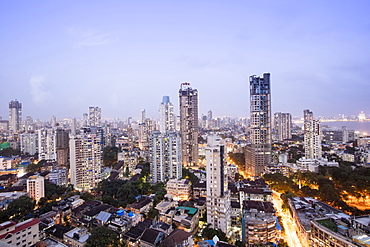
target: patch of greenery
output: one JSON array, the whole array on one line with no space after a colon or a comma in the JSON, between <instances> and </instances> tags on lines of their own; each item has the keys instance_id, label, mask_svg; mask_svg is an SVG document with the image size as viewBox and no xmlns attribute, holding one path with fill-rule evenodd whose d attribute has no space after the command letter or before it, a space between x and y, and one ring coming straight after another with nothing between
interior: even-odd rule
<instances>
[{"instance_id":1,"label":"patch of greenery","mask_svg":"<svg viewBox=\"0 0 370 247\"><path fill-rule=\"evenodd\" d=\"M338 232L338 226L333 222L329 219L325 219L323 220L319 220L315 221L322 225L335 232Z\"/></svg>"}]
</instances>

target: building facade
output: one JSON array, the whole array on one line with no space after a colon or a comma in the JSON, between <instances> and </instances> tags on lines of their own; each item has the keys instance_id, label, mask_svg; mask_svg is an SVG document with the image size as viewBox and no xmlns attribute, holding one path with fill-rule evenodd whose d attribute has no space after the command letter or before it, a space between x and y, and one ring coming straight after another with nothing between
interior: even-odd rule
<instances>
[{"instance_id":1,"label":"building facade","mask_svg":"<svg viewBox=\"0 0 370 247\"><path fill-rule=\"evenodd\" d=\"M43 128L43 129L38 130L38 152L39 160L54 161L56 161L56 138L55 131L52 129Z\"/></svg>"},{"instance_id":2,"label":"building facade","mask_svg":"<svg viewBox=\"0 0 370 247\"><path fill-rule=\"evenodd\" d=\"M25 133L20 135L20 145L21 151L24 155L25 154L33 155L38 152L38 134L34 133Z\"/></svg>"},{"instance_id":3,"label":"building facade","mask_svg":"<svg viewBox=\"0 0 370 247\"><path fill-rule=\"evenodd\" d=\"M89 107L89 126L92 127L101 127L101 108L97 107Z\"/></svg>"},{"instance_id":4,"label":"building facade","mask_svg":"<svg viewBox=\"0 0 370 247\"><path fill-rule=\"evenodd\" d=\"M60 164L67 164L69 159L69 131L67 130L61 129L57 129L56 132L56 153L57 163Z\"/></svg>"},{"instance_id":5,"label":"building facade","mask_svg":"<svg viewBox=\"0 0 370 247\"><path fill-rule=\"evenodd\" d=\"M161 103L159 107L159 128L160 132L164 134L168 131L175 131L175 120L174 109L173 105L170 101L169 96L163 96L162 102Z\"/></svg>"},{"instance_id":6,"label":"building facade","mask_svg":"<svg viewBox=\"0 0 370 247\"><path fill-rule=\"evenodd\" d=\"M190 83L185 82L181 84L179 92L180 112L180 130L182 145L182 160L183 166L187 167L196 166L198 163L198 137L199 133L198 118L198 90L190 88Z\"/></svg>"},{"instance_id":7,"label":"building facade","mask_svg":"<svg viewBox=\"0 0 370 247\"><path fill-rule=\"evenodd\" d=\"M69 142L70 144L70 174L71 184L73 184L76 189L81 190L89 190L95 188L99 182L99 177L101 173L101 168L103 161L103 136L101 128L85 128L80 132L82 133L74 135L71 133Z\"/></svg>"},{"instance_id":8,"label":"building facade","mask_svg":"<svg viewBox=\"0 0 370 247\"><path fill-rule=\"evenodd\" d=\"M321 146L322 138L321 125L319 120L315 120L313 117L313 112L308 110L304 110L304 143L305 155L306 159L318 159L322 158L322 150Z\"/></svg>"},{"instance_id":9,"label":"building facade","mask_svg":"<svg viewBox=\"0 0 370 247\"><path fill-rule=\"evenodd\" d=\"M22 246L20 247L32 246L37 243L40 239L39 232L39 226L40 220L37 218L32 218L25 221L18 223L18 224L12 221L7 221L0 224L0 240L6 243L10 246Z\"/></svg>"},{"instance_id":10,"label":"building facade","mask_svg":"<svg viewBox=\"0 0 370 247\"><path fill-rule=\"evenodd\" d=\"M9 102L9 130L15 133L21 130L22 114L22 104L16 100Z\"/></svg>"},{"instance_id":11,"label":"building facade","mask_svg":"<svg viewBox=\"0 0 370 247\"><path fill-rule=\"evenodd\" d=\"M247 173L252 176L259 176L264 172L265 168L271 161L271 107L270 84L270 73L265 73L262 78L254 75L250 76L249 80L250 84L250 139L251 145L246 147L245 155L246 167Z\"/></svg>"},{"instance_id":12,"label":"building facade","mask_svg":"<svg viewBox=\"0 0 370 247\"><path fill-rule=\"evenodd\" d=\"M274 134L275 140L280 141L282 141L286 139L291 139L292 137L292 118L290 113L284 113L278 112L274 114Z\"/></svg>"},{"instance_id":13,"label":"building facade","mask_svg":"<svg viewBox=\"0 0 370 247\"><path fill-rule=\"evenodd\" d=\"M182 180L176 179L171 179L167 182L166 187L167 194L169 194L173 195L173 200L178 201L188 201L191 197L191 184L189 180L185 179L180 179Z\"/></svg>"},{"instance_id":14,"label":"building facade","mask_svg":"<svg viewBox=\"0 0 370 247\"><path fill-rule=\"evenodd\" d=\"M207 187L206 208L207 206L207 221L213 228L221 230L227 234L230 227L230 195L228 189L227 173L225 157L225 151L223 141L219 137L213 136L208 136L207 141L206 155Z\"/></svg>"},{"instance_id":15,"label":"building facade","mask_svg":"<svg viewBox=\"0 0 370 247\"><path fill-rule=\"evenodd\" d=\"M30 197L37 201L38 201L43 197L45 196L45 190L44 181L44 177L36 175L34 176L30 176L27 180L27 193L29 193Z\"/></svg>"},{"instance_id":16,"label":"building facade","mask_svg":"<svg viewBox=\"0 0 370 247\"><path fill-rule=\"evenodd\" d=\"M181 139L178 133L172 132L167 132L166 134L162 134L158 131L153 131L150 140L150 168L153 182L165 182L171 179L180 179L182 176Z\"/></svg>"}]
</instances>

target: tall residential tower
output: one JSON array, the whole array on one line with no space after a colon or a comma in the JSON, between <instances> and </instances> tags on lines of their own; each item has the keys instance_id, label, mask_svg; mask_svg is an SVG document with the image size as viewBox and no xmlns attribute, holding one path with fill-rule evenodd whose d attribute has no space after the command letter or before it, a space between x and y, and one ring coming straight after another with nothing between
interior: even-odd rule
<instances>
[{"instance_id":1,"label":"tall residential tower","mask_svg":"<svg viewBox=\"0 0 370 247\"><path fill-rule=\"evenodd\" d=\"M160 131L163 135L164 134L168 131L175 131L175 117L173 108L174 108L172 103L170 101L169 96L163 96L162 102L161 103L159 107L159 123Z\"/></svg>"},{"instance_id":2,"label":"tall residential tower","mask_svg":"<svg viewBox=\"0 0 370 247\"><path fill-rule=\"evenodd\" d=\"M281 141L285 140L286 139L291 139L292 137L292 118L290 113L284 113L278 112L274 114L274 140Z\"/></svg>"},{"instance_id":3,"label":"tall residential tower","mask_svg":"<svg viewBox=\"0 0 370 247\"><path fill-rule=\"evenodd\" d=\"M182 154L183 166L187 167L196 166L198 163L198 135L199 131L198 122L198 90L190 88L190 83L185 82L181 84L179 92L180 114L180 130L182 145Z\"/></svg>"},{"instance_id":4,"label":"tall residential tower","mask_svg":"<svg viewBox=\"0 0 370 247\"><path fill-rule=\"evenodd\" d=\"M158 131L153 131L150 138L150 172L152 176L152 181L156 183L159 182L166 182L170 179L180 179L182 176L181 141L179 134L174 132L169 131L165 133L161 133Z\"/></svg>"},{"instance_id":5,"label":"tall residential tower","mask_svg":"<svg viewBox=\"0 0 370 247\"><path fill-rule=\"evenodd\" d=\"M9 127L10 131L14 132L14 133L19 131L21 129L22 113L22 104L16 100L15 101L11 101L9 104Z\"/></svg>"},{"instance_id":6,"label":"tall residential tower","mask_svg":"<svg viewBox=\"0 0 370 247\"><path fill-rule=\"evenodd\" d=\"M225 149L223 141L219 137L215 136L208 136L207 139L206 156L206 160L207 192L206 203L207 211L207 223L211 224L213 228L222 230L223 232L228 233L229 226L230 210L230 195L228 189L228 183L226 169L225 153Z\"/></svg>"},{"instance_id":7,"label":"tall residential tower","mask_svg":"<svg viewBox=\"0 0 370 247\"><path fill-rule=\"evenodd\" d=\"M101 169L103 161L103 134L101 128L83 128L80 134L75 134L72 132L69 139L70 155L70 174L71 184L75 186L73 187L78 190L89 190L97 187L97 186L100 181Z\"/></svg>"},{"instance_id":8,"label":"tall residential tower","mask_svg":"<svg viewBox=\"0 0 370 247\"><path fill-rule=\"evenodd\" d=\"M321 145L322 137L320 121L313 118L313 112L306 109L305 111L304 109L304 143L305 155L306 159L321 159L322 157L322 152Z\"/></svg>"},{"instance_id":9,"label":"tall residential tower","mask_svg":"<svg viewBox=\"0 0 370 247\"><path fill-rule=\"evenodd\" d=\"M101 108L97 107L89 107L89 126L92 127L101 127Z\"/></svg>"},{"instance_id":10,"label":"tall residential tower","mask_svg":"<svg viewBox=\"0 0 370 247\"><path fill-rule=\"evenodd\" d=\"M264 172L265 166L271 162L271 106L270 83L270 73L264 73L262 78L254 75L250 76L249 80L250 84L250 139L251 145L247 147L245 152L246 170L249 175L254 176L259 176Z\"/></svg>"}]
</instances>

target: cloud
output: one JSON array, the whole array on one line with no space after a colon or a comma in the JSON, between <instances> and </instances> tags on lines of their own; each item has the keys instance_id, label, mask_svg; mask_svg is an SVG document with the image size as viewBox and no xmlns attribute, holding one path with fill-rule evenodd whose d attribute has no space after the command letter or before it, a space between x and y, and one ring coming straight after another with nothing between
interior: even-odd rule
<instances>
[{"instance_id":1,"label":"cloud","mask_svg":"<svg viewBox=\"0 0 370 247\"><path fill-rule=\"evenodd\" d=\"M66 28L67 32L74 40L73 44L76 46L95 46L109 44L113 43L119 40L119 39L118 35L113 33L103 32L91 29L80 27L68 27L70 28Z\"/></svg>"},{"instance_id":2,"label":"cloud","mask_svg":"<svg viewBox=\"0 0 370 247\"><path fill-rule=\"evenodd\" d=\"M45 76L40 75L36 75L31 77L30 82L31 92L30 92L33 102L39 105L46 102L47 99L51 96L51 92L47 90L45 90L43 86L43 82L45 81Z\"/></svg>"}]
</instances>

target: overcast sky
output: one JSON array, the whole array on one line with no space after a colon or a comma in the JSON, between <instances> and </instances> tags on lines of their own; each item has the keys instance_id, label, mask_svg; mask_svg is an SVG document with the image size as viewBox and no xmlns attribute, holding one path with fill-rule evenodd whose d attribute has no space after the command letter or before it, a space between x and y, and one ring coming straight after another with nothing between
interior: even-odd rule
<instances>
[{"instance_id":1,"label":"overcast sky","mask_svg":"<svg viewBox=\"0 0 370 247\"><path fill-rule=\"evenodd\" d=\"M30 115L35 119L47 120L54 114L57 118L74 117L81 118L91 105L102 107L102 118L138 118L142 109L146 109L148 117L157 118L159 105L163 96L168 94L178 113L178 91L181 83L186 81L199 91L199 115L204 114L211 108L214 116L249 117L249 90L248 77L254 74L260 76L265 72L271 73L272 100L273 111L289 112L296 116L302 116L302 110L308 108L316 115L356 115L362 110L370 114L370 1L283 1L217 1L213 0L195 1L108 1L46 1L0 1L0 116L8 120L8 103L17 98L23 105L23 117Z\"/></svg>"}]
</instances>

